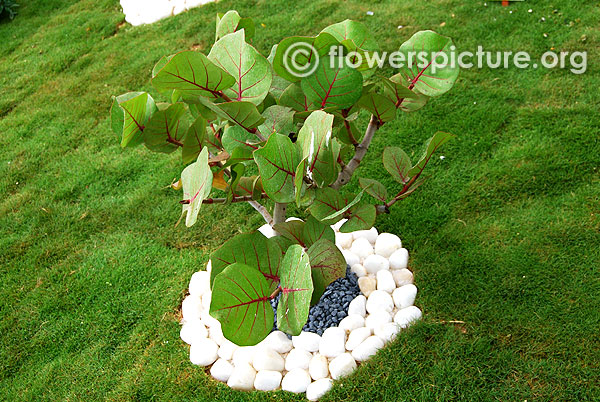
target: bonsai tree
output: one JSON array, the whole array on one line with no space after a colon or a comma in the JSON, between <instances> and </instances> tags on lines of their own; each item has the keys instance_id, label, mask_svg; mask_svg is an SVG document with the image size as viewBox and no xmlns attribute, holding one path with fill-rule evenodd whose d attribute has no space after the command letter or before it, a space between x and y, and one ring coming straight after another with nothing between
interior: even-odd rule
<instances>
[{"instance_id":1,"label":"bonsai tree","mask_svg":"<svg viewBox=\"0 0 600 402\"><path fill-rule=\"evenodd\" d=\"M215 42L207 55L196 51L185 51L161 58L152 71L152 85L167 102L158 103L146 92L130 92L114 98L111 111L112 127L121 137L121 147L132 147L143 143L150 151L168 153L180 150L185 167L178 182L173 187L183 189L182 212L186 226L193 226L204 204L228 204L249 202L275 230L276 236L268 238L258 231L239 235L227 241L211 255L211 314L221 322L224 337L239 345L253 345L265 338L273 328L274 314L270 301L280 295L277 310L277 328L289 334L298 335L307 319L310 306L318 301L327 286L346 272L345 259L334 243L334 233L330 226L346 218L340 230L346 232L372 228L378 214L388 213L391 206L408 196L423 183L423 171L435 151L453 136L440 131L427 141L423 156L414 164L401 148L387 147L382 154L383 167L398 184L390 192L382 183L370 178L359 178L360 192L340 194L339 189L350 181L365 155L378 129L404 112L413 112L425 106L429 99L447 92L457 79L458 69L448 63L440 63L439 56L448 56L453 48L452 40L431 31L418 32L400 47L399 54L407 55L416 48L429 54L420 65L407 66L391 77L381 77L364 59L378 50L377 43L362 23L348 20L329 26L314 37L294 36L283 39L265 58L251 43L255 29L252 20L240 17L236 10L217 17ZM286 206L293 203L309 212L306 220L286 221ZM359 130L357 117L362 110L371 115L365 131Z\"/></svg>"}]
</instances>

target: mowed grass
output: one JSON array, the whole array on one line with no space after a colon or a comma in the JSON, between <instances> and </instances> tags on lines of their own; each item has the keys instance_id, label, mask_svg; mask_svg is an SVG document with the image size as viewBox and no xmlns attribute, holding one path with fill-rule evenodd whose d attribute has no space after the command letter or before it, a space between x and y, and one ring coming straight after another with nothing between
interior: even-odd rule
<instances>
[{"instance_id":1,"label":"mowed grass","mask_svg":"<svg viewBox=\"0 0 600 402\"><path fill-rule=\"evenodd\" d=\"M235 9L258 22L255 44L264 54L285 36L317 33L327 25L349 18L364 21L387 51L393 50L419 29L432 29L454 38L459 49L524 50L537 57L547 50L588 51L589 70L581 76L559 69L463 70L455 88L417 113L406 114L381 129L357 175L376 178L394 187L381 168L380 153L386 145L401 146L412 155L437 129L457 134L428 169L431 178L417 193L377 221L378 230L397 233L411 253L410 267L415 273L424 319L337 385L323 400L404 401L579 401L600 399L600 190L599 47L599 3L576 1L529 1L502 8L498 3L478 1L328 1L295 3L286 1L220 1L146 27L124 25L117 0L23 0L14 22L0 21L0 401L150 400L175 401L303 400L303 396L286 393L244 393L231 390L188 362L188 347L179 340L178 310L191 274L205 266L209 253L233 235L259 226L260 219L249 206L205 207L195 227L173 226L180 214L179 194L165 187L183 170L178 157L153 154L142 148L122 151L107 119L111 95L145 89L161 100L149 84L151 68L161 56L193 47L205 52L213 41L215 13Z\"/></svg>"}]
</instances>

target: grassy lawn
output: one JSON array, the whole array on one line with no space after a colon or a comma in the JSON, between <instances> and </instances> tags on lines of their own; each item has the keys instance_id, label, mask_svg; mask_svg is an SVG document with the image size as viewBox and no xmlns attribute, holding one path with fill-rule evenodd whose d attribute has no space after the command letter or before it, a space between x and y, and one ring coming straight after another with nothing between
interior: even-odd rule
<instances>
[{"instance_id":1,"label":"grassy lawn","mask_svg":"<svg viewBox=\"0 0 600 402\"><path fill-rule=\"evenodd\" d=\"M431 178L414 196L396 206L390 215L378 217L377 228L398 234L411 253L410 267L415 273L424 319L334 388L323 400L414 401L576 401L600 399L600 130L599 105L600 8L597 1L528 1L503 8L492 2L455 0L362 2L357 0L304 2L300 5L281 0L238 1L224 0L145 27L126 25L117 0L22 0L17 18L0 22L0 401L181 400L303 400L289 393L240 393L216 382L188 361L188 347L179 340L178 309L191 274L204 266L211 251L232 235L258 226L261 218L248 206L223 209L207 206L194 228L173 227L180 214L179 194L165 187L183 170L177 155L156 155L141 147L123 152L107 121L111 95L145 89L160 99L149 83L151 69L160 56L191 48L206 49L214 38L215 13L235 9L257 21L256 47L267 55L271 45L292 34L311 34L346 18L361 20L371 28L383 49L392 51L419 29L432 29L454 38L459 49L524 50L537 57L548 50L588 51L589 70L581 76L559 69L465 70L451 93L431 101L426 108L387 124L378 133L359 173L391 184L381 172L380 154L384 146L397 145L412 151L438 129L458 135L441 153L447 157L430 165ZM465 321L464 325L447 324L452 320Z\"/></svg>"}]
</instances>

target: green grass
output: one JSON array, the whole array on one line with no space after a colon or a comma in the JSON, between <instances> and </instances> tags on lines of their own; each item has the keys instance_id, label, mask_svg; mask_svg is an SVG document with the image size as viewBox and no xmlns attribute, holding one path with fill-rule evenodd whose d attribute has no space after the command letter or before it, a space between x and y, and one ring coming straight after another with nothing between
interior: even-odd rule
<instances>
[{"instance_id":1,"label":"green grass","mask_svg":"<svg viewBox=\"0 0 600 402\"><path fill-rule=\"evenodd\" d=\"M463 70L454 90L417 112L382 127L358 173L394 185L381 173L380 151L391 144L414 150L437 129L459 135L440 152L447 157L430 165L431 178L419 191L376 222L379 230L398 233L411 253L410 267L415 273L424 319L335 387L323 400L442 401L576 401L600 399L600 232L599 55L598 3L569 0L514 3L507 9L493 2L448 0L428 1L378 1L368 5L356 0L310 2L296 7L286 0L220 1L154 24L135 28L125 24L117 0L23 0L15 21L0 21L0 401L179 400L302 400L302 396L285 393L240 393L210 379L203 370L188 363L188 349L179 339L178 309L191 274L204 266L210 252L230 236L261 224L249 206L223 209L207 207L194 228L172 227L179 215L178 194L165 188L182 170L178 157L153 154L143 148L122 151L107 121L111 95L139 89L155 93L149 84L150 70L161 56L194 47L204 50L212 43L215 13L234 8L257 21L256 46L264 53L285 36L316 33L327 25L350 17L367 23L385 50L394 50L415 31L428 28L453 37L459 49L526 50L537 56L550 48L588 51L589 70L581 76L560 70ZM465 321L464 325L447 324L452 320Z\"/></svg>"}]
</instances>

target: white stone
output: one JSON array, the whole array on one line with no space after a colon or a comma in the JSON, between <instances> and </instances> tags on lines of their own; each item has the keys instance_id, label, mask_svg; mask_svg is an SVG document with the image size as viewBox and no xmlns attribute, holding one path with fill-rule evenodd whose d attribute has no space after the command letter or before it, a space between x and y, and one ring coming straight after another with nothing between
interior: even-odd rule
<instances>
[{"instance_id":1,"label":"white stone","mask_svg":"<svg viewBox=\"0 0 600 402\"><path fill-rule=\"evenodd\" d=\"M202 296L202 308L207 311L209 311L212 298L212 292L205 292Z\"/></svg>"},{"instance_id":2,"label":"white stone","mask_svg":"<svg viewBox=\"0 0 600 402\"><path fill-rule=\"evenodd\" d=\"M358 278L358 285L361 292L364 296L369 297L372 292L376 290L376 279L371 277L360 277L362 278Z\"/></svg>"},{"instance_id":3,"label":"white stone","mask_svg":"<svg viewBox=\"0 0 600 402\"><path fill-rule=\"evenodd\" d=\"M333 386L333 380L328 378L324 378L313 382L307 388L306 392L306 396L309 401L316 401L326 394Z\"/></svg>"},{"instance_id":4,"label":"white stone","mask_svg":"<svg viewBox=\"0 0 600 402\"><path fill-rule=\"evenodd\" d=\"M350 353L343 353L332 360L329 364L329 372L331 373L331 377L336 380L348 375L357 367L356 362Z\"/></svg>"},{"instance_id":5,"label":"white stone","mask_svg":"<svg viewBox=\"0 0 600 402\"><path fill-rule=\"evenodd\" d=\"M368 230L362 230L356 231L351 233L354 239L357 239L363 237L367 239L371 244L375 244L376 240L378 236L378 232L376 228L372 227L374 228L372 228Z\"/></svg>"},{"instance_id":6,"label":"white stone","mask_svg":"<svg viewBox=\"0 0 600 402\"><path fill-rule=\"evenodd\" d=\"M422 318L422 312L418 307L414 306L410 306L397 312L394 318L394 322L402 328L406 328L416 321Z\"/></svg>"},{"instance_id":7,"label":"white stone","mask_svg":"<svg viewBox=\"0 0 600 402\"><path fill-rule=\"evenodd\" d=\"M371 336L366 339L352 351L352 357L356 360L360 362L366 361L368 359L372 356L376 354L376 352L384 346L384 343L382 339L376 336Z\"/></svg>"},{"instance_id":8,"label":"white stone","mask_svg":"<svg viewBox=\"0 0 600 402\"><path fill-rule=\"evenodd\" d=\"M194 273L191 278L189 285L189 294L200 297L205 293L210 291L210 273L204 271L200 271Z\"/></svg>"},{"instance_id":9,"label":"white stone","mask_svg":"<svg viewBox=\"0 0 600 402\"><path fill-rule=\"evenodd\" d=\"M256 350L253 357L252 364L257 371L266 370L279 371L283 371L285 365L285 361L281 355L275 351L267 348L261 348Z\"/></svg>"},{"instance_id":10,"label":"white stone","mask_svg":"<svg viewBox=\"0 0 600 402\"><path fill-rule=\"evenodd\" d=\"M387 258L381 256L376 254L373 254L366 257L363 262L363 265L369 274L375 274L381 270L389 270L389 262Z\"/></svg>"},{"instance_id":11,"label":"white stone","mask_svg":"<svg viewBox=\"0 0 600 402\"><path fill-rule=\"evenodd\" d=\"M346 233L336 232L335 235L335 242L338 247L342 249L349 249L351 246L353 241L353 237L352 233Z\"/></svg>"},{"instance_id":12,"label":"white stone","mask_svg":"<svg viewBox=\"0 0 600 402\"><path fill-rule=\"evenodd\" d=\"M278 389L281 383L282 377L282 373L279 371L266 370L262 370L257 372L254 382L254 388L260 391L272 391Z\"/></svg>"},{"instance_id":13,"label":"white stone","mask_svg":"<svg viewBox=\"0 0 600 402\"><path fill-rule=\"evenodd\" d=\"M302 369L295 369L288 372L284 377L282 381L281 386L283 390L295 393L299 393L306 392L307 388L311 382L311 378L307 371Z\"/></svg>"},{"instance_id":14,"label":"white stone","mask_svg":"<svg viewBox=\"0 0 600 402\"><path fill-rule=\"evenodd\" d=\"M361 315L353 314L346 317L339 323L338 327L343 329L349 332L357 328L364 327L365 325L365 318Z\"/></svg>"},{"instance_id":15,"label":"white stone","mask_svg":"<svg viewBox=\"0 0 600 402\"><path fill-rule=\"evenodd\" d=\"M391 313L394 307L394 303L391 295L385 291L379 290L374 290L368 297L366 304L366 309L368 313L373 313L383 311Z\"/></svg>"},{"instance_id":16,"label":"white stone","mask_svg":"<svg viewBox=\"0 0 600 402\"><path fill-rule=\"evenodd\" d=\"M342 329L338 327L330 327L324 331L321 340L319 347L319 353L324 356L332 358L336 357L341 354L345 352L346 332Z\"/></svg>"},{"instance_id":17,"label":"white stone","mask_svg":"<svg viewBox=\"0 0 600 402\"><path fill-rule=\"evenodd\" d=\"M392 296L395 304L398 309L403 309L410 306L414 304L417 293L417 287L413 284L409 284L398 288L394 290Z\"/></svg>"},{"instance_id":18,"label":"white stone","mask_svg":"<svg viewBox=\"0 0 600 402\"><path fill-rule=\"evenodd\" d=\"M213 378L217 379L218 381L227 382L229 379L234 369L233 365L227 360L221 358L216 361L211 367L210 372Z\"/></svg>"},{"instance_id":19,"label":"white stone","mask_svg":"<svg viewBox=\"0 0 600 402\"><path fill-rule=\"evenodd\" d=\"M392 321L392 317L391 314L385 311L377 311L368 315L365 321L365 327L369 328L373 330L379 326L388 323Z\"/></svg>"},{"instance_id":20,"label":"white stone","mask_svg":"<svg viewBox=\"0 0 600 402\"><path fill-rule=\"evenodd\" d=\"M214 325L208 330L210 339L214 341L220 346L224 344L227 341L222 332L221 327L220 325Z\"/></svg>"},{"instance_id":21,"label":"white stone","mask_svg":"<svg viewBox=\"0 0 600 402\"><path fill-rule=\"evenodd\" d=\"M344 218L338 222L332 225L331 226L334 231L339 232L341 226L348 220Z\"/></svg>"},{"instance_id":22,"label":"white stone","mask_svg":"<svg viewBox=\"0 0 600 402\"><path fill-rule=\"evenodd\" d=\"M359 278L367 275L367 271L366 270L362 264L355 264L351 266L351 272L355 273Z\"/></svg>"},{"instance_id":23,"label":"white stone","mask_svg":"<svg viewBox=\"0 0 600 402\"><path fill-rule=\"evenodd\" d=\"M406 269L408 265L409 255L407 248L400 248L392 253L389 258L390 266L391 269Z\"/></svg>"},{"instance_id":24,"label":"white stone","mask_svg":"<svg viewBox=\"0 0 600 402\"><path fill-rule=\"evenodd\" d=\"M349 334L348 339L345 346L347 350L351 351L361 344L365 339L366 339L373 334L370 328L362 327L363 328L358 328L354 330Z\"/></svg>"},{"instance_id":25,"label":"white stone","mask_svg":"<svg viewBox=\"0 0 600 402\"><path fill-rule=\"evenodd\" d=\"M398 269L400 270L395 270L391 271L395 282L397 287L400 287L409 284L413 283L414 279L414 275L413 274L410 270L406 269Z\"/></svg>"},{"instance_id":26,"label":"white stone","mask_svg":"<svg viewBox=\"0 0 600 402\"><path fill-rule=\"evenodd\" d=\"M222 359L228 360L232 360L234 352L240 347L229 340L225 340L223 344L221 344L218 352L218 356Z\"/></svg>"},{"instance_id":27,"label":"white stone","mask_svg":"<svg viewBox=\"0 0 600 402\"><path fill-rule=\"evenodd\" d=\"M401 241L398 236L388 233L383 233L378 236L375 245L375 253L389 259L393 252L402 247Z\"/></svg>"},{"instance_id":28,"label":"white stone","mask_svg":"<svg viewBox=\"0 0 600 402\"><path fill-rule=\"evenodd\" d=\"M385 342L388 342L394 339L400 330L399 326L395 323L391 322L379 326L374 329L374 334L380 338Z\"/></svg>"},{"instance_id":29,"label":"white stone","mask_svg":"<svg viewBox=\"0 0 600 402\"><path fill-rule=\"evenodd\" d=\"M342 253L346 261L347 265L352 266L360 263L360 259L357 255L352 252L348 250L341 250Z\"/></svg>"},{"instance_id":30,"label":"white stone","mask_svg":"<svg viewBox=\"0 0 600 402\"><path fill-rule=\"evenodd\" d=\"M294 348L290 351L285 360L285 370L290 371L298 368L308 370L310 361L312 357L312 354L306 350Z\"/></svg>"},{"instance_id":31,"label":"white stone","mask_svg":"<svg viewBox=\"0 0 600 402\"><path fill-rule=\"evenodd\" d=\"M391 272L387 270L382 270L377 272L376 276L377 284L377 290L382 290L388 293L392 293L396 289L396 285L393 276Z\"/></svg>"},{"instance_id":32,"label":"white stone","mask_svg":"<svg viewBox=\"0 0 600 402\"><path fill-rule=\"evenodd\" d=\"M361 259L365 259L369 255L373 254L373 247L369 241L365 238L359 238L354 240L350 249L350 251ZM348 264L352 266L354 264Z\"/></svg>"},{"instance_id":33,"label":"white stone","mask_svg":"<svg viewBox=\"0 0 600 402\"><path fill-rule=\"evenodd\" d=\"M195 320L185 321L180 331L180 336L183 341L190 345L196 341L202 339L208 338L208 332L206 328L202 322L198 319Z\"/></svg>"},{"instance_id":34,"label":"white stone","mask_svg":"<svg viewBox=\"0 0 600 402\"><path fill-rule=\"evenodd\" d=\"M206 272L210 273L209 274L210 276L212 269L212 264L210 259L207 263L206 268Z\"/></svg>"},{"instance_id":35,"label":"white stone","mask_svg":"<svg viewBox=\"0 0 600 402\"><path fill-rule=\"evenodd\" d=\"M272 331L259 345L265 345L269 348L279 353L286 353L292 350L293 346L292 341L288 338L286 334L281 331Z\"/></svg>"},{"instance_id":36,"label":"white stone","mask_svg":"<svg viewBox=\"0 0 600 402\"><path fill-rule=\"evenodd\" d=\"M300 349L310 352L317 352L319 349L319 344L322 338L317 334L311 332L307 332L303 331L297 336L292 336L292 342L294 347Z\"/></svg>"},{"instance_id":37,"label":"white stone","mask_svg":"<svg viewBox=\"0 0 600 402\"><path fill-rule=\"evenodd\" d=\"M360 315L364 317L366 314L366 304L367 298L363 295L359 295L354 299L350 302L348 310L348 315L353 315L355 314Z\"/></svg>"},{"instance_id":38,"label":"white stone","mask_svg":"<svg viewBox=\"0 0 600 402\"><path fill-rule=\"evenodd\" d=\"M269 238L276 236L276 234L273 228L268 224L264 224L257 230L261 233L266 237Z\"/></svg>"},{"instance_id":39,"label":"white stone","mask_svg":"<svg viewBox=\"0 0 600 402\"><path fill-rule=\"evenodd\" d=\"M254 346L243 346L235 350L233 354L233 365L237 366L245 364L252 364L254 356L256 349Z\"/></svg>"},{"instance_id":40,"label":"white stone","mask_svg":"<svg viewBox=\"0 0 600 402\"><path fill-rule=\"evenodd\" d=\"M201 339L193 343L190 347L190 360L193 364L201 366L207 366L213 364L217 359L218 345L212 339L204 338L206 339Z\"/></svg>"},{"instance_id":41,"label":"white stone","mask_svg":"<svg viewBox=\"0 0 600 402\"><path fill-rule=\"evenodd\" d=\"M317 380L328 377L329 373L328 365L328 361L327 357L317 353L312 358L309 364L309 373L313 380Z\"/></svg>"},{"instance_id":42,"label":"white stone","mask_svg":"<svg viewBox=\"0 0 600 402\"><path fill-rule=\"evenodd\" d=\"M220 322L216 319L210 315L209 310L203 310L200 317L203 324L207 326L209 328L211 328L215 326L219 326L220 328Z\"/></svg>"},{"instance_id":43,"label":"white stone","mask_svg":"<svg viewBox=\"0 0 600 402\"><path fill-rule=\"evenodd\" d=\"M203 310L200 296L189 295L182 301L182 315L184 320L188 321L192 321L200 318Z\"/></svg>"},{"instance_id":44,"label":"white stone","mask_svg":"<svg viewBox=\"0 0 600 402\"><path fill-rule=\"evenodd\" d=\"M246 363L247 364L235 364L234 369L227 383L228 386L233 389L240 390L248 391L253 389L256 373L255 369L251 365Z\"/></svg>"}]
</instances>

